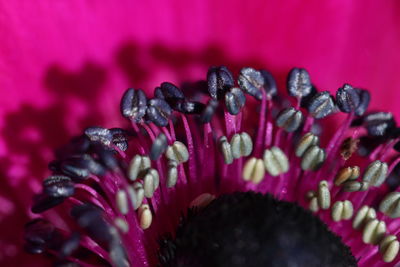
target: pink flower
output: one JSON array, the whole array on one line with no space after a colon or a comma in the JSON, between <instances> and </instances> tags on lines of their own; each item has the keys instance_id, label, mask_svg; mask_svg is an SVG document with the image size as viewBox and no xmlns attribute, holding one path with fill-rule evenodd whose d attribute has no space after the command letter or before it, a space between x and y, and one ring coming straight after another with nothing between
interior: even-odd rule
<instances>
[{"instance_id":1,"label":"pink flower","mask_svg":"<svg viewBox=\"0 0 400 267\"><path fill-rule=\"evenodd\" d=\"M31 216L29 209L32 194L41 191L40 181L49 174L46 170L47 163L53 158L52 151L87 126L99 124L111 128L120 122L117 106L122 91L128 86L145 88L149 92L163 81L179 82L202 79L207 68L214 64L225 64L237 73L240 68L248 65L267 68L277 77L279 87L283 89L287 71L293 66L306 67L312 75L314 83L322 90L334 91L345 82L371 90L371 109L391 110L398 118L396 76L399 63L397 30L399 25L396 14L398 7L395 1L379 5L374 1L362 1L350 3L346 1L318 2L305 4L298 1L287 3L253 3L246 6L242 3L178 3L165 4L159 3L137 4L130 1L114 4L70 2L66 3L1 3L0 22L2 26L0 89L2 93L0 115L2 139L0 143L1 189L0 193L2 234L0 260L9 265L17 259L17 264L26 265L33 262L29 256L19 257L21 242L16 241L16 233Z\"/></svg>"}]
</instances>

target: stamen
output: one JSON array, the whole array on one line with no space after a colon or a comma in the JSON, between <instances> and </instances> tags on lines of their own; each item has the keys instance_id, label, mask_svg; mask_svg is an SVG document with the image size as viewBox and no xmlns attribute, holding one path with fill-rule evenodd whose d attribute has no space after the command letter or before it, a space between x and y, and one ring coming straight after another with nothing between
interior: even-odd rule
<instances>
[{"instance_id":1,"label":"stamen","mask_svg":"<svg viewBox=\"0 0 400 267\"><path fill-rule=\"evenodd\" d=\"M350 200L346 200L344 201L337 201L333 204L331 213L332 219L333 221L338 222L342 220L347 220L351 218L353 214L353 207L352 202L348 201Z\"/></svg>"},{"instance_id":2,"label":"stamen","mask_svg":"<svg viewBox=\"0 0 400 267\"><path fill-rule=\"evenodd\" d=\"M149 205L145 204L142 204L139 209L138 212L139 219L140 223L140 227L144 230L149 228L152 222L152 214L150 210Z\"/></svg>"},{"instance_id":3,"label":"stamen","mask_svg":"<svg viewBox=\"0 0 400 267\"><path fill-rule=\"evenodd\" d=\"M157 170L155 169L148 169L147 173L146 174L143 179L144 196L147 198L151 198L158 187L159 185L159 175Z\"/></svg>"},{"instance_id":4,"label":"stamen","mask_svg":"<svg viewBox=\"0 0 400 267\"><path fill-rule=\"evenodd\" d=\"M241 157L246 157L250 155L253 149L253 143L251 137L245 132L241 132L243 133L233 135L230 144L233 158L237 159Z\"/></svg>"},{"instance_id":5,"label":"stamen","mask_svg":"<svg viewBox=\"0 0 400 267\"><path fill-rule=\"evenodd\" d=\"M379 246L379 250L382 255L382 258L384 262L388 263L393 261L399 253L400 245L399 241L398 241L396 236L392 235L388 235L380 242Z\"/></svg>"},{"instance_id":6,"label":"stamen","mask_svg":"<svg viewBox=\"0 0 400 267\"><path fill-rule=\"evenodd\" d=\"M147 99L143 91L139 89L140 90L136 90L132 88L129 88L124 94L121 100L120 108L121 110L121 114L125 117L133 120L134 122L139 123L145 115L146 114L147 104Z\"/></svg>"},{"instance_id":7,"label":"stamen","mask_svg":"<svg viewBox=\"0 0 400 267\"><path fill-rule=\"evenodd\" d=\"M211 203L215 198L215 196L208 193L203 193L197 197L190 203L189 207L192 208L196 207L197 209L201 209L205 207Z\"/></svg>"},{"instance_id":8,"label":"stamen","mask_svg":"<svg viewBox=\"0 0 400 267\"><path fill-rule=\"evenodd\" d=\"M363 242L367 244L372 244L376 245L377 244L381 241L384 236L386 232L386 225L384 221L382 221L375 219L371 219L373 220L368 221L365 226L363 230L362 237Z\"/></svg>"},{"instance_id":9,"label":"stamen","mask_svg":"<svg viewBox=\"0 0 400 267\"><path fill-rule=\"evenodd\" d=\"M380 211L391 218L399 218L400 216L400 193L398 192L392 192L388 194L387 194L384 199L380 202L379 208L379 212Z\"/></svg>"},{"instance_id":10,"label":"stamen","mask_svg":"<svg viewBox=\"0 0 400 267\"><path fill-rule=\"evenodd\" d=\"M167 184L167 188L171 188L175 186L177 182L178 178L178 172L177 167L178 163L176 161L172 161L172 160L168 162L168 166L167 181L166 186Z\"/></svg>"},{"instance_id":11,"label":"stamen","mask_svg":"<svg viewBox=\"0 0 400 267\"><path fill-rule=\"evenodd\" d=\"M319 169L324 162L326 157L325 152L324 150L316 145L312 145L314 146L311 146L306 150L302 156L301 164L301 168L304 170L311 170L315 171Z\"/></svg>"},{"instance_id":12,"label":"stamen","mask_svg":"<svg viewBox=\"0 0 400 267\"><path fill-rule=\"evenodd\" d=\"M264 165L268 173L272 176L277 176L285 173L288 172L289 168L289 163L287 158L284 152L279 148L274 146L270 149L266 149L264 152L263 161L264 161Z\"/></svg>"},{"instance_id":13,"label":"stamen","mask_svg":"<svg viewBox=\"0 0 400 267\"><path fill-rule=\"evenodd\" d=\"M176 141L172 144L174 145L168 146L168 147L166 151L166 157L170 160L177 161L175 162L182 163L188 161L189 157L189 153L187 148L183 143L179 141Z\"/></svg>"},{"instance_id":14,"label":"stamen","mask_svg":"<svg viewBox=\"0 0 400 267\"><path fill-rule=\"evenodd\" d=\"M300 126L303 120L303 116L301 112L302 111L297 110L292 107L282 110L280 113L277 117L276 122L277 126L284 128L286 132L293 132L297 130Z\"/></svg>"},{"instance_id":15,"label":"stamen","mask_svg":"<svg viewBox=\"0 0 400 267\"><path fill-rule=\"evenodd\" d=\"M221 136L218 142L219 144L219 148L223 156L223 157L225 164L230 164L233 162L233 158L231 146L229 142L227 140L226 136ZM240 157L239 155L238 159Z\"/></svg>"},{"instance_id":16,"label":"stamen","mask_svg":"<svg viewBox=\"0 0 400 267\"><path fill-rule=\"evenodd\" d=\"M388 169L388 165L378 160L377 160L368 165L363 177L363 182L365 182L372 186L376 186L377 187L382 185L386 178Z\"/></svg>"},{"instance_id":17,"label":"stamen","mask_svg":"<svg viewBox=\"0 0 400 267\"><path fill-rule=\"evenodd\" d=\"M299 141L296 147L296 149L295 153L297 157L302 157L303 155L310 147L319 145L319 138L310 132L303 135L303 136Z\"/></svg>"},{"instance_id":18,"label":"stamen","mask_svg":"<svg viewBox=\"0 0 400 267\"><path fill-rule=\"evenodd\" d=\"M145 171L151 167L151 165L150 158L146 156L136 155L135 155L131 161L129 165L128 172L128 176L131 181L135 181L137 179L141 172Z\"/></svg>"},{"instance_id":19,"label":"stamen","mask_svg":"<svg viewBox=\"0 0 400 267\"><path fill-rule=\"evenodd\" d=\"M143 201L144 197L144 192L143 185L139 182L134 182L133 185L128 186L127 190L129 197L131 201L131 204L134 210L137 210L141 205Z\"/></svg>"},{"instance_id":20,"label":"stamen","mask_svg":"<svg viewBox=\"0 0 400 267\"><path fill-rule=\"evenodd\" d=\"M360 168L357 166L353 166L351 167L345 167L340 170L337 174L335 178L335 182L334 182L336 186L339 186L348 181L354 180L358 178L360 174Z\"/></svg>"},{"instance_id":21,"label":"stamen","mask_svg":"<svg viewBox=\"0 0 400 267\"><path fill-rule=\"evenodd\" d=\"M321 209L325 210L329 209L331 202L331 197L327 181L324 180L320 182L318 188L318 193L317 197L318 199L318 204Z\"/></svg>"},{"instance_id":22,"label":"stamen","mask_svg":"<svg viewBox=\"0 0 400 267\"><path fill-rule=\"evenodd\" d=\"M329 115L334 112L335 108L335 105L332 99L332 96L326 91L318 93L310 100L310 102L308 108L308 110L313 117L317 119L321 119Z\"/></svg>"},{"instance_id":23,"label":"stamen","mask_svg":"<svg viewBox=\"0 0 400 267\"><path fill-rule=\"evenodd\" d=\"M248 94L259 100L263 99L262 98L262 93L260 89L264 86L265 80L264 82L264 78L260 72L252 68L245 68L241 69L240 74L238 78L238 82L242 90Z\"/></svg>"},{"instance_id":24,"label":"stamen","mask_svg":"<svg viewBox=\"0 0 400 267\"><path fill-rule=\"evenodd\" d=\"M250 181L256 184L260 183L263 179L265 174L264 164L262 160L254 157L248 159L245 164L243 170L243 179L246 181Z\"/></svg>"},{"instance_id":25,"label":"stamen","mask_svg":"<svg viewBox=\"0 0 400 267\"><path fill-rule=\"evenodd\" d=\"M121 232L126 234L127 232L128 234L129 229L129 225L126 221L126 220L120 217L117 217L114 221L114 223Z\"/></svg>"},{"instance_id":26,"label":"stamen","mask_svg":"<svg viewBox=\"0 0 400 267\"><path fill-rule=\"evenodd\" d=\"M225 105L228 111L231 115L237 115L243 107L245 104L246 100L245 96L242 91L239 88L233 87L225 94Z\"/></svg>"},{"instance_id":27,"label":"stamen","mask_svg":"<svg viewBox=\"0 0 400 267\"><path fill-rule=\"evenodd\" d=\"M168 144L165 134L161 133L157 136L151 147L150 154L150 159L156 161L154 160L158 160L162 154L166 151Z\"/></svg>"},{"instance_id":28,"label":"stamen","mask_svg":"<svg viewBox=\"0 0 400 267\"><path fill-rule=\"evenodd\" d=\"M357 213L354 219L353 220L353 225L352 223L353 228L358 230L362 229L367 222L376 218L376 211L372 208L366 205L364 205Z\"/></svg>"},{"instance_id":29,"label":"stamen","mask_svg":"<svg viewBox=\"0 0 400 267\"><path fill-rule=\"evenodd\" d=\"M125 191L123 190L119 190L116 195L116 201L119 212L120 212L124 215L126 215L128 212L128 204L127 195Z\"/></svg>"}]
</instances>

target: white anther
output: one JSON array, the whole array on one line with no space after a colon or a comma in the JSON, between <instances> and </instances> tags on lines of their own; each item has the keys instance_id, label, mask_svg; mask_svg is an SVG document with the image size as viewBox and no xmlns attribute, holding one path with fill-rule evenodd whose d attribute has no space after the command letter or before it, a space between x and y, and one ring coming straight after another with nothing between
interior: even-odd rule
<instances>
[{"instance_id":1,"label":"white anther","mask_svg":"<svg viewBox=\"0 0 400 267\"><path fill-rule=\"evenodd\" d=\"M116 196L116 201L117 207L119 211L120 212L125 215L128 213L128 204L127 195L125 191L123 190L118 190Z\"/></svg>"},{"instance_id":2,"label":"white anther","mask_svg":"<svg viewBox=\"0 0 400 267\"><path fill-rule=\"evenodd\" d=\"M317 195L319 207L324 210L329 209L331 201L331 197L327 181L324 180L320 182L318 188L318 195Z\"/></svg>"},{"instance_id":3,"label":"white anther","mask_svg":"<svg viewBox=\"0 0 400 267\"><path fill-rule=\"evenodd\" d=\"M284 128L286 132L292 132L296 131L299 127L303 119L303 115L302 115L301 111L295 109L295 108L291 107L283 110L279 113L276 119L276 122L277 126Z\"/></svg>"},{"instance_id":4,"label":"white anther","mask_svg":"<svg viewBox=\"0 0 400 267\"><path fill-rule=\"evenodd\" d=\"M337 222L341 220L347 220L351 218L353 214L353 207L352 203L348 200L344 200L346 201L338 201L333 204L331 212L332 219Z\"/></svg>"},{"instance_id":5,"label":"white anther","mask_svg":"<svg viewBox=\"0 0 400 267\"><path fill-rule=\"evenodd\" d=\"M189 207L193 208L195 207L199 209L206 207L209 204L215 199L215 196L208 193L203 193L197 197L190 203Z\"/></svg>"},{"instance_id":6,"label":"white anther","mask_svg":"<svg viewBox=\"0 0 400 267\"><path fill-rule=\"evenodd\" d=\"M173 145L168 146L166 153L166 157L170 160L173 160L179 163L183 163L187 161L189 158L189 153L187 148L186 145L179 141L175 141L173 144Z\"/></svg>"},{"instance_id":7,"label":"white anther","mask_svg":"<svg viewBox=\"0 0 400 267\"><path fill-rule=\"evenodd\" d=\"M338 186L342 185L344 183L349 180L353 180L358 178L360 174L360 170L358 166L354 166L352 167L345 167L340 170L337 174L335 178L335 185Z\"/></svg>"},{"instance_id":8,"label":"white anther","mask_svg":"<svg viewBox=\"0 0 400 267\"><path fill-rule=\"evenodd\" d=\"M314 170L312 171L318 170L325 160L326 155L325 155L325 150L315 145L310 147L306 150L302 156L301 164L301 168L304 170Z\"/></svg>"},{"instance_id":9,"label":"white anther","mask_svg":"<svg viewBox=\"0 0 400 267\"><path fill-rule=\"evenodd\" d=\"M131 204L135 211L136 210L140 207L144 198L144 192L143 185L139 182L134 182L133 185L132 185L127 188L127 192L131 201Z\"/></svg>"},{"instance_id":10,"label":"white anther","mask_svg":"<svg viewBox=\"0 0 400 267\"><path fill-rule=\"evenodd\" d=\"M138 211L138 215L139 219L140 227L144 230L149 228L152 222L152 214L148 204L142 204L139 209Z\"/></svg>"},{"instance_id":11,"label":"white anther","mask_svg":"<svg viewBox=\"0 0 400 267\"><path fill-rule=\"evenodd\" d=\"M223 156L225 164L230 164L233 162L233 158L231 146L226 137L225 136L221 136L219 140L219 148Z\"/></svg>"},{"instance_id":12,"label":"white anther","mask_svg":"<svg viewBox=\"0 0 400 267\"><path fill-rule=\"evenodd\" d=\"M274 146L270 149L265 149L263 159L265 167L268 173L272 176L276 176L285 173L289 170L289 163L287 157L283 151L279 148Z\"/></svg>"},{"instance_id":13,"label":"white anther","mask_svg":"<svg viewBox=\"0 0 400 267\"><path fill-rule=\"evenodd\" d=\"M368 165L363 177L363 181L369 183L371 187L372 186L376 186L377 187L381 185L385 181L388 169L388 167L387 163L382 162L378 160L377 160Z\"/></svg>"},{"instance_id":14,"label":"white anther","mask_svg":"<svg viewBox=\"0 0 400 267\"><path fill-rule=\"evenodd\" d=\"M362 182L356 181L350 181L352 180L345 182L343 185L343 190L347 192L365 191L369 188L369 184L366 182L360 181Z\"/></svg>"},{"instance_id":15,"label":"white anther","mask_svg":"<svg viewBox=\"0 0 400 267\"><path fill-rule=\"evenodd\" d=\"M157 170L155 169L149 169L143 180L143 182L144 194L146 198L151 198L158 187L159 185L159 175Z\"/></svg>"},{"instance_id":16,"label":"white anther","mask_svg":"<svg viewBox=\"0 0 400 267\"><path fill-rule=\"evenodd\" d=\"M167 182L166 184L168 188L174 187L176 185L178 177L177 163L174 161L169 161L168 165Z\"/></svg>"},{"instance_id":17,"label":"white anther","mask_svg":"<svg viewBox=\"0 0 400 267\"><path fill-rule=\"evenodd\" d=\"M354 229L360 230L367 222L376 218L376 211L372 208L366 205L364 205L359 210L353 220L353 224L352 225Z\"/></svg>"},{"instance_id":18,"label":"white anther","mask_svg":"<svg viewBox=\"0 0 400 267\"><path fill-rule=\"evenodd\" d=\"M310 147L319 144L319 138L313 134L311 133L306 133L299 141L296 147L296 149L295 153L297 157L302 157L305 151Z\"/></svg>"},{"instance_id":19,"label":"white anther","mask_svg":"<svg viewBox=\"0 0 400 267\"><path fill-rule=\"evenodd\" d=\"M137 178L141 173L142 172L150 168L151 166L150 158L147 156L135 155L131 161L129 165L128 172L128 177L133 181L137 179Z\"/></svg>"},{"instance_id":20,"label":"white anther","mask_svg":"<svg viewBox=\"0 0 400 267\"><path fill-rule=\"evenodd\" d=\"M383 238L379 245L379 250L382 255L382 257L383 261L387 263L391 262L395 259L399 252L400 244L395 235L388 235Z\"/></svg>"},{"instance_id":21,"label":"white anther","mask_svg":"<svg viewBox=\"0 0 400 267\"><path fill-rule=\"evenodd\" d=\"M127 233L129 230L129 226L125 219L121 218L122 217L117 217L114 221L115 227L116 225L118 229L123 233Z\"/></svg>"},{"instance_id":22,"label":"white anther","mask_svg":"<svg viewBox=\"0 0 400 267\"><path fill-rule=\"evenodd\" d=\"M365 226L363 230L362 237L363 242L367 244L372 244L376 245L377 244L381 241L384 236L386 232L386 225L384 221L382 221L375 219L371 219L373 220L368 221Z\"/></svg>"},{"instance_id":23,"label":"white anther","mask_svg":"<svg viewBox=\"0 0 400 267\"><path fill-rule=\"evenodd\" d=\"M318 198L316 197L312 197L310 200L309 207L310 211L315 212L313 213L318 212L319 208L318 202Z\"/></svg>"},{"instance_id":24,"label":"white anther","mask_svg":"<svg viewBox=\"0 0 400 267\"><path fill-rule=\"evenodd\" d=\"M250 155L253 149L253 143L251 137L245 132L243 132L239 134L235 134L232 138L230 144L233 158L237 159L244 156L245 157Z\"/></svg>"},{"instance_id":25,"label":"white anther","mask_svg":"<svg viewBox=\"0 0 400 267\"><path fill-rule=\"evenodd\" d=\"M392 192L388 194L387 194L383 200L381 202L379 206L379 210L386 215L392 218L399 218L400 216L400 193L398 192Z\"/></svg>"},{"instance_id":26,"label":"white anther","mask_svg":"<svg viewBox=\"0 0 400 267\"><path fill-rule=\"evenodd\" d=\"M243 172L243 179L246 181L250 181L256 184L260 183L263 179L265 174L265 170L263 161L254 157L248 159L244 165Z\"/></svg>"}]
</instances>

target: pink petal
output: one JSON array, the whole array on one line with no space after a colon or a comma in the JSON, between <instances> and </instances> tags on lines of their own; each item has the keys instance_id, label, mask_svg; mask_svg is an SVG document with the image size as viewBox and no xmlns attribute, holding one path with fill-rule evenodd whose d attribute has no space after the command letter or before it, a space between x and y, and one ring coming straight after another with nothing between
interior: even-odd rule
<instances>
[{"instance_id":1,"label":"pink petal","mask_svg":"<svg viewBox=\"0 0 400 267\"><path fill-rule=\"evenodd\" d=\"M351 1L344 0L328 1L254 1L246 5L243 1L220 2L212 1L174 1L170 2L148 1L140 3L136 1L102 2L68 1L34 2L0 1L0 33L2 37L0 44L0 125L1 129L0 152L0 165L2 176L0 194L0 208L2 235L1 247L7 247L9 252L0 252L0 261L7 263L20 251L16 237L26 219L32 191L38 190L38 181L48 174L45 167L52 156L52 150L85 127L94 124L114 126L120 121L118 103L123 90L128 86L141 87L149 91L164 80L175 82L203 78L206 69L212 64L226 64L236 71L243 66L265 67L271 70L283 87L287 71L294 66L306 67L310 72L316 85L321 89L334 91L345 82L372 90L372 108L392 110L399 119L400 111L398 103L397 72L400 60L398 50L400 43L398 31L400 22L397 18L399 7L396 0L382 2L369 0Z\"/></svg>"}]
</instances>

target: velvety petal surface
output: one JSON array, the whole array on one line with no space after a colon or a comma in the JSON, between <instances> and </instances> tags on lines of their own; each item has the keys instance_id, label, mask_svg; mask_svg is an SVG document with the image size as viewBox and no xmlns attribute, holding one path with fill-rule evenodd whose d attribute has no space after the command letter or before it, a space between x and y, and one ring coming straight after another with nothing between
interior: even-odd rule
<instances>
[{"instance_id":1,"label":"velvety petal surface","mask_svg":"<svg viewBox=\"0 0 400 267\"><path fill-rule=\"evenodd\" d=\"M120 120L118 104L123 90L130 86L147 90L152 89L163 81L176 82L199 79L211 64L226 65L236 72L243 66L264 67L273 72L282 88L287 71L294 66L304 67L308 69L315 84L322 90L334 91L345 82L372 90L372 108L390 110L399 118L400 114L397 72L400 67L400 35L399 2L394 0L384 1L363 0L357 1L338 0L334 1L202 1L96 1L4 1L0 2L0 183L0 262L7 266L13 262L15 266L42 266L38 259L29 257L21 251L21 228L30 215L28 211L32 193L40 190L39 181L48 174L46 170L47 163L52 157L52 150L89 125L115 126Z\"/></svg>"}]
</instances>

